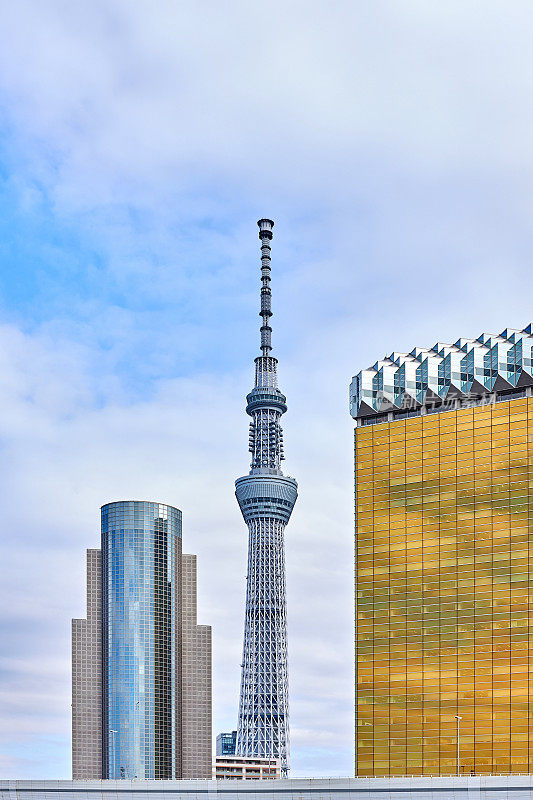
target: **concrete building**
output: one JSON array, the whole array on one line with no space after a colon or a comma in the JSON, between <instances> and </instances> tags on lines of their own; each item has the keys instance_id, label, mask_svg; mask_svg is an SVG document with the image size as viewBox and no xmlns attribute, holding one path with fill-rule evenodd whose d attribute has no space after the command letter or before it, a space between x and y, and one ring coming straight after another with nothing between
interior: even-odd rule
<instances>
[{"instance_id":1,"label":"concrete building","mask_svg":"<svg viewBox=\"0 0 533 800\"><path fill-rule=\"evenodd\" d=\"M182 681L181 694L182 766L181 774L183 778L206 777L212 772L212 657L211 626L197 625L197 560L195 555L182 555L183 598L182 615Z\"/></svg>"},{"instance_id":2,"label":"concrete building","mask_svg":"<svg viewBox=\"0 0 533 800\"><path fill-rule=\"evenodd\" d=\"M233 731L230 733L220 733L216 738L216 756L234 755L236 746L237 731Z\"/></svg>"},{"instance_id":3,"label":"concrete building","mask_svg":"<svg viewBox=\"0 0 533 800\"><path fill-rule=\"evenodd\" d=\"M73 778L94 778L103 776L102 757L102 629L101 550L87 550L87 568L86 597L87 615L86 619L72 619L72 760Z\"/></svg>"},{"instance_id":4,"label":"concrete building","mask_svg":"<svg viewBox=\"0 0 533 800\"><path fill-rule=\"evenodd\" d=\"M151 800L208 800L308 800L530 800L533 795L533 775L514 775L510 776L387 778L374 778L298 779L270 781L127 781L36 781L0 780L0 800Z\"/></svg>"},{"instance_id":5,"label":"concrete building","mask_svg":"<svg viewBox=\"0 0 533 800\"><path fill-rule=\"evenodd\" d=\"M280 763L278 759L273 759L253 757L245 757L233 755L228 755L224 756L217 756L215 760L215 766L214 777L218 780L271 780L280 778Z\"/></svg>"},{"instance_id":6,"label":"concrete building","mask_svg":"<svg viewBox=\"0 0 533 800\"><path fill-rule=\"evenodd\" d=\"M415 348L408 354L394 353L358 374L351 383L351 413L356 421L355 437L356 665L356 775L361 776L420 774L525 773L533 770L533 749L531 665L533 654L531 563L533 559L531 487L533 483L533 337L530 325L523 330L506 330L497 336L483 334L476 340L459 339L453 346L439 343L430 349Z\"/></svg>"},{"instance_id":7,"label":"concrete building","mask_svg":"<svg viewBox=\"0 0 533 800\"><path fill-rule=\"evenodd\" d=\"M240 756L280 759L282 776L287 776L289 765L289 715L284 534L297 497L297 482L283 475L280 464L283 459L283 436L280 419L287 409L286 400L277 385L277 360L271 356L271 318L270 258L273 221L266 219L258 221L261 244L261 355L255 359L255 386L247 396L247 412L250 417L249 449L252 455L250 473L236 481L236 496L249 533L245 623L236 754Z\"/></svg>"},{"instance_id":8,"label":"concrete building","mask_svg":"<svg viewBox=\"0 0 533 800\"><path fill-rule=\"evenodd\" d=\"M108 504L102 507L102 549L87 552L87 619L72 622L72 758L74 778L158 779L211 777L211 628L196 624L196 556L182 555L181 513L178 509L159 503L128 501Z\"/></svg>"}]
</instances>

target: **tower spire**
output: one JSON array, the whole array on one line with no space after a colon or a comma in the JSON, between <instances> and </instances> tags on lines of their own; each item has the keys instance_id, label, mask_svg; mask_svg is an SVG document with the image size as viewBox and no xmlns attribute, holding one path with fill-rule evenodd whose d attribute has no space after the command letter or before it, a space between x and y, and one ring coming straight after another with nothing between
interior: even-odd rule
<instances>
[{"instance_id":1,"label":"tower spire","mask_svg":"<svg viewBox=\"0 0 533 800\"><path fill-rule=\"evenodd\" d=\"M271 339L272 329L270 325L270 317L272 316L271 305L271 290L270 286L271 276L271 252L270 241L273 235L272 230L274 223L271 219L263 218L258 221L259 231L259 237L261 241L261 278L262 282L261 293L261 305L260 316L262 317L261 336L261 348L263 356L268 356L271 349Z\"/></svg>"},{"instance_id":2,"label":"tower spire","mask_svg":"<svg viewBox=\"0 0 533 800\"><path fill-rule=\"evenodd\" d=\"M250 417L249 449L252 455L250 473L236 480L236 496L249 532L248 565L244 638L236 754L243 756L253 756L280 759L282 777L286 777L289 769L289 711L284 550L284 531L297 498L297 484L294 479L283 475L280 464L283 459L283 437L280 419L287 409L286 400L277 384L277 360L271 354L271 333L270 244L274 222L267 218L258 221L261 244L261 355L255 358L255 386L247 396L247 413Z\"/></svg>"}]
</instances>

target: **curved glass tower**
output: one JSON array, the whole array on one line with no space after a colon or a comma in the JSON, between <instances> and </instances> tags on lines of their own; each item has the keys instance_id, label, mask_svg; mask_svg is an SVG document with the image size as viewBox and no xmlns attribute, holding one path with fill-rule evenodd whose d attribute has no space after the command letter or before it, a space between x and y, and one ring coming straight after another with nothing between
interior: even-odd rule
<instances>
[{"instance_id":1,"label":"curved glass tower","mask_svg":"<svg viewBox=\"0 0 533 800\"><path fill-rule=\"evenodd\" d=\"M297 482L282 474L283 443L280 419L287 409L286 398L277 387L277 360L271 356L271 334L270 243L274 223L266 218L258 221L261 244L261 355L255 359L255 386L247 398L246 412L251 416L249 443L252 459L250 473L236 481L236 496L249 532L248 567L243 655L236 755L279 758L282 776L287 776L289 765L289 728L284 531L297 498Z\"/></svg>"},{"instance_id":2,"label":"curved glass tower","mask_svg":"<svg viewBox=\"0 0 533 800\"><path fill-rule=\"evenodd\" d=\"M122 501L105 504L101 510L101 549L87 550L87 618L72 620L72 768L74 780L107 779L210 779L212 775L211 654L211 627L197 624L197 580L196 555L182 554L182 516L177 508L150 501Z\"/></svg>"},{"instance_id":3,"label":"curved glass tower","mask_svg":"<svg viewBox=\"0 0 533 800\"><path fill-rule=\"evenodd\" d=\"M171 779L176 773L176 671L178 667L178 632L176 628L181 587L181 512L174 507L151 502L125 501L102 506L102 622L103 696L103 767L106 778Z\"/></svg>"}]
</instances>

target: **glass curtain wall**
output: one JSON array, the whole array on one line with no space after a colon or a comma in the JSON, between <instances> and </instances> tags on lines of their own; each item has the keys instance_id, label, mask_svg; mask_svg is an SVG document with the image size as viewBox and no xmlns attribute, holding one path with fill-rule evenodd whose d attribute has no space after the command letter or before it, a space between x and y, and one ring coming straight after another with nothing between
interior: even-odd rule
<instances>
[{"instance_id":1,"label":"glass curtain wall","mask_svg":"<svg viewBox=\"0 0 533 800\"><path fill-rule=\"evenodd\" d=\"M457 716L459 720L459 773L529 773L533 768L532 704L533 682L527 666L533 663L532 568L533 398L517 400L357 428L355 432L356 504L356 775L455 774L457 767Z\"/></svg>"},{"instance_id":2,"label":"glass curtain wall","mask_svg":"<svg viewBox=\"0 0 533 800\"><path fill-rule=\"evenodd\" d=\"M177 639L176 623L181 593L181 512L176 508L156 503L131 501L108 504L102 507L103 641L104 757L103 771L106 777L120 779L171 779L175 774L176 643Z\"/></svg>"}]
</instances>

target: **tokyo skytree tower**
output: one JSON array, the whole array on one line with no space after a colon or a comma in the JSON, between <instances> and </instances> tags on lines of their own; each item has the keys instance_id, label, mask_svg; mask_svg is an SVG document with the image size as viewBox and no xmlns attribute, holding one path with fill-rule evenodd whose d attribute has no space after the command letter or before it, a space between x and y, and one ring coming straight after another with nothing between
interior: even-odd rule
<instances>
[{"instance_id":1,"label":"tokyo skytree tower","mask_svg":"<svg viewBox=\"0 0 533 800\"><path fill-rule=\"evenodd\" d=\"M287 409L286 399L277 386L277 359L271 356L271 246L273 220L262 219L258 222L261 245L261 355L255 359L255 386L247 396L247 412L250 416L249 447L252 457L250 473L236 481L236 496L249 532L248 566L243 654L236 755L275 758L280 759L282 776L287 776L289 765L289 720L284 531L297 498L297 481L282 474L283 437L280 419Z\"/></svg>"}]
</instances>

